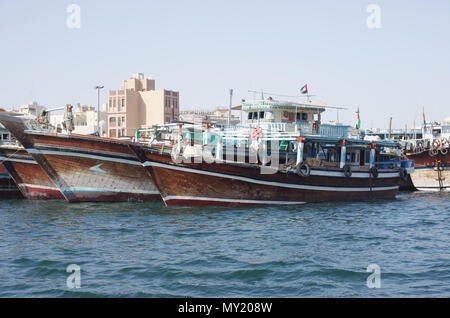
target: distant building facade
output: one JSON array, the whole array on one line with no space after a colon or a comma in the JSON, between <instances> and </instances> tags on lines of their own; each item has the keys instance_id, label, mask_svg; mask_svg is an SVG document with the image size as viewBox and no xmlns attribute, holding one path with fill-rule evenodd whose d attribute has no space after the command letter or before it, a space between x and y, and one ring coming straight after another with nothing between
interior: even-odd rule
<instances>
[{"instance_id":1,"label":"distant building facade","mask_svg":"<svg viewBox=\"0 0 450 318\"><path fill-rule=\"evenodd\" d=\"M30 102L30 103L22 105L19 107L19 111L20 113L34 117L38 116L42 111L42 110L46 109L46 107L38 104L38 102L34 101Z\"/></svg>"},{"instance_id":2,"label":"distant building facade","mask_svg":"<svg viewBox=\"0 0 450 318\"><path fill-rule=\"evenodd\" d=\"M76 107L73 107L72 111L74 123L74 129L73 133L84 134L92 134L99 131L101 137L106 135L106 111L100 111L100 132L97 124L97 111L95 106L81 105L79 102ZM64 120L64 114L60 113L50 113L49 118L50 124L55 127L61 127L62 123Z\"/></svg>"},{"instance_id":3,"label":"distant building facade","mask_svg":"<svg viewBox=\"0 0 450 318\"><path fill-rule=\"evenodd\" d=\"M138 73L133 75L130 79L122 80L119 90L110 90L108 93L107 116L107 136L112 138L127 137L134 136L136 129L149 128L157 124L166 124L179 119L179 92L164 89L160 90L155 90L155 80L150 78L145 78L143 73Z\"/></svg>"},{"instance_id":4,"label":"distant building facade","mask_svg":"<svg viewBox=\"0 0 450 318\"><path fill-rule=\"evenodd\" d=\"M226 125L228 120L228 114L229 112L227 108L219 107L212 111L194 110L182 111L180 114L180 121L190 122L195 124L208 123L213 123L222 125ZM238 125L241 121L240 117L236 116L233 113L230 118L230 124L234 125Z\"/></svg>"}]
</instances>

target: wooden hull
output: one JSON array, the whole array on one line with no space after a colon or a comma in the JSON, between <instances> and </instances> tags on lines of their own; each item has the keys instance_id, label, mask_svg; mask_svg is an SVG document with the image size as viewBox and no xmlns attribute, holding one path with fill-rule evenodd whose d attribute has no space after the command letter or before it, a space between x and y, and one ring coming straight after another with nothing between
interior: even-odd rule
<instances>
[{"instance_id":1,"label":"wooden hull","mask_svg":"<svg viewBox=\"0 0 450 318\"><path fill-rule=\"evenodd\" d=\"M274 174L261 174L259 167L246 165L213 163L188 163L176 164L172 162L171 158L151 151L146 148L133 147L137 155L147 168L159 190L166 205L226 205L224 206L299 204L311 202L364 201L374 199L394 199L398 191L400 181L399 172L386 173L380 172L380 176L376 179L370 178L368 173L353 173L352 177L346 178L342 172L325 170L313 169L309 177L301 177L292 172L286 173L278 172Z\"/></svg>"},{"instance_id":2,"label":"wooden hull","mask_svg":"<svg viewBox=\"0 0 450 318\"><path fill-rule=\"evenodd\" d=\"M30 131L25 131L25 126L22 119L0 114L0 121L21 143L45 172L69 202L142 201L161 201L160 195L148 174L126 143L111 139L72 134L71 135Z\"/></svg>"},{"instance_id":3,"label":"wooden hull","mask_svg":"<svg viewBox=\"0 0 450 318\"><path fill-rule=\"evenodd\" d=\"M15 198L23 198L22 194L17 187L14 181L8 173L6 169L3 164L0 163L0 198L4 199Z\"/></svg>"},{"instance_id":4,"label":"wooden hull","mask_svg":"<svg viewBox=\"0 0 450 318\"><path fill-rule=\"evenodd\" d=\"M54 183L26 150L17 146L4 146L0 148L1 160L4 160L3 163L9 173L14 180L17 186L25 198L34 200L51 199L64 199L64 197Z\"/></svg>"},{"instance_id":5,"label":"wooden hull","mask_svg":"<svg viewBox=\"0 0 450 318\"><path fill-rule=\"evenodd\" d=\"M411 176L412 184L413 182L415 188L420 191L450 191L450 152L444 155L441 153L435 156L430 156L426 151L419 154L407 154L408 159L413 159L415 162L415 169Z\"/></svg>"},{"instance_id":6,"label":"wooden hull","mask_svg":"<svg viewBox=\"0 0 450 318\"><path fill-rule=\"evenodd\" d=\"M414 172L415 173L411 174L412 181L416 189L420 191L450 191L450 167L440 167L438 171L438 167L416 167Z\"/></svg>"}]
</instances>

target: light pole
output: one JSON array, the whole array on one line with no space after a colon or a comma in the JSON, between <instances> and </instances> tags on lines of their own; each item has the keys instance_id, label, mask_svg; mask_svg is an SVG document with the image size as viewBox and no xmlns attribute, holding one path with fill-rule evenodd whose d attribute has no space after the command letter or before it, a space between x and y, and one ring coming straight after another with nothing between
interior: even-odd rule
<instances>
[{"instance_id":1,"label":"light pole","mask_svg":"<svg viewBox=\"0 0 450 318\"><path fill-rule=\"evenodd\" d=\"M97 129L99 136L101 136L100 127L100 90L104 88L104 86L97 86L93 89L96 89L98 92L98 99L97 116Z\"/></svg>"}]
</instances>

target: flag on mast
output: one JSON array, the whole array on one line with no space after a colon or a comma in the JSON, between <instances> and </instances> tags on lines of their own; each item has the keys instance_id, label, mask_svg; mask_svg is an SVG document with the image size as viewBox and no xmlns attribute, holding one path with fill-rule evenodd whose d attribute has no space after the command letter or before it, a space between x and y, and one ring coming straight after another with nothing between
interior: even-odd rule
<instances>
[{"instance_id":1,"label":"flag on mast","mask_svg":"<svg viewBox=\"0 0 450 318\"><path fill-rule=\"evenodd\" d=\"M425 128L426 124L426 120L424 110L424 106L423 109L423 125Z\"/></svg>"},{"instance_id":2,"label":"flag on mast","mask_svg":"<svg viewBox=\"0 0 450 318\"><path fill-rule=\"evenodd\" d=\"M356 114L357 112L357 120L356 129L360 129L360 123L361 125L360 116L359 105Z\"/></svg>"},{"instance_id":3,"label":"flag on mast","mask_svg":"<svg viewBox=\"0 0 450 318\"><path fill-rule=\"evenodd\" d=\"M301 93L304 94L308 94L308 90L307 85L306 83L301 89Z\"/></svg>"}]
</instances>

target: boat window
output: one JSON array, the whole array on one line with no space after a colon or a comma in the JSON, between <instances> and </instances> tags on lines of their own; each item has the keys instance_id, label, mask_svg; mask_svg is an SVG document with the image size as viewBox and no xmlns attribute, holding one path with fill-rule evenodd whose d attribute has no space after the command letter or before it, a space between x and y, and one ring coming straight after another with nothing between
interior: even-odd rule
<instances>
[{"instance_id":1,"label":"boat window","mask_svg":"<svg viewBox=\"0 0 450 318\"><path fill-rule=\"evenodd\" d=\"M366 149L365 154L365 163L370 163L370 151L367 151Z\"/></svg>"},{"instance_id":2,"label":"boat window","mask_svg":"<svg viewBox=\"0 0 450 318\"><path fill-rule=\"evenodd\" d=\"M249 120L253 119L253 113L251 112L248 113L248 118Z\"/></svg>"},{"instance_id":3,"label":"boat window","mask_svg":"<svg viewBox=\"0 0 450 318\"><path fill-rule=\"evenodd\" d=\"M308 119L308 114L306 113L296 113L296 120L299 121L307 121Z\"/></svg>"},{"instance_id":4,"label":"boat window","mask_svg":"<svg viewBox=\"0 0 450 318\"><path fill-rule=\"evenodd\" d=\"M260 112L259 113L259 118L264 119L265 115L264 117L265 113L266 112L262 111Z\"/></svg>"}]
</instances>

